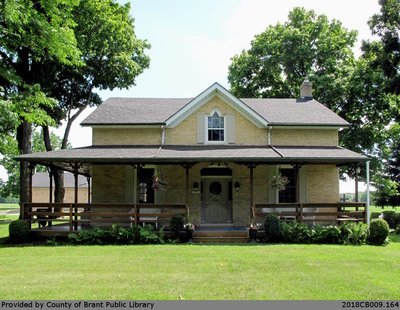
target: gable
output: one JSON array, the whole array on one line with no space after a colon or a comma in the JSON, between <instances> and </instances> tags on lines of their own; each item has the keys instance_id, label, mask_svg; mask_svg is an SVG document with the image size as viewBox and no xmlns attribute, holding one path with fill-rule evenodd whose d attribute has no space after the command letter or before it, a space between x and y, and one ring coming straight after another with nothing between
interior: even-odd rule
<instances>
[{"instance_id":1,"label":"gable","mask_svg":"<svg viewBox=\"0 0 400 310\"><path fill-rule=\"evenodd\" d=\"M191 115L197 111L215 97L219 98L238 113L239 113L249 121L259 128L265 127L269 124L265 119L247 105L233 95L219 84L215 83L187 104L166 120L166 126L170 128L174 128L175 127Z\"/></svg>"},{"instance_id":2,"label":"gable","mask_svg":"<svg viewBox=\"0 0 400 310\"><path fill-rule=\"evenodd\" d=\"M260 128L246 118L240 113L229 105L223 100L217 96L215 96L206 103L174 127L166 127L166 144L175 145L194 145L199 143L198 138L198 129L199 117L201 115L205 126L206 124L206 119L216 108L224 116L233 115L235 123L234 130L234 144L239 145L267 145L267 137L266 128ZM207 131L205 127L203 131Z\"/></svg>"}]
</instances>

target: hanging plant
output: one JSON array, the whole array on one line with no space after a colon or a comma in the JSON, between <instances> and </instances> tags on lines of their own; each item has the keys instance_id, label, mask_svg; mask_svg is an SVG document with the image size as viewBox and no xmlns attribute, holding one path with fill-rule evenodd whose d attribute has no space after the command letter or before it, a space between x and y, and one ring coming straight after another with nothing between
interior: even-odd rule
<instances>
[{"instance_id":1,"label":"hanging plant","mask_svg":"<svg viewBox=\"0 0 400 310\"><path fill-rule=\"evenodd\" d=\"M282 191L286 189L286 187L289 183L290 182L286 176L282 176L280 173L279 175L273 176L272 180L271 181L271 186L272 188L277 190Z\"/></svg>"},{"instance_id":2,"label":"hanging plant","mask_svg":"<svg viewBox=\"0 0 400 310\"><path fill-rule=\"evenodd\" d=\"M153 181L152 188L156 191L160 191L158 190L165 191L166 191L168 187L168 182L166 178L163 174L156 174L158 175L153 175L152 179Z\"/></svg>"}]
</instances>

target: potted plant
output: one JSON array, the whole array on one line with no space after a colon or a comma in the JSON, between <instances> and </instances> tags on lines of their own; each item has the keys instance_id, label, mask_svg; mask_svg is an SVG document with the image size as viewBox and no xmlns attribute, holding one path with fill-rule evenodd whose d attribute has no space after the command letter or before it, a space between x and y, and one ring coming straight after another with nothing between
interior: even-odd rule
<instances>
[{"instance_id":1,"label":"potted plant","mask_svg":"<svg viewBox=\"0 0 400 310\"><path fill-rule=\"evenodd\" d=\"M166 191L168 187L168 182L166 177L162 174L155 174L157 175L153 175L152 179L153 181L152 188L156 191L160 191L158 190L165 191Z\"/></svg>"},{"instance_id":2,"label":"potted plant","mask_svg":"<svg viewBox=\"0 0 400 310\"><path fill-rule=\"evenodd\" d=\"M249 236L251 240L251 242L255 242L257 237L257 233L260 228L261 228L261 224L259 223L254 222L254 219L252 219L249 224L248 226L249 232Z\"/></svg>"},{"instance_id":3,"label":"potted plant","mask_svg":"<svg viewBox=\"0 0 400 310\"><path fill-rule=\"evenodd\" d=\"M286 187L289 183L290 182L286 176L283 176L280 174L277 175L272 177L271 183L271 187L274 189L281 191L286 189Z\"/></svg>"},{"instance_id":4,"label":"potted plant","mask_svg":"<svg viewBox=\"0 0 400 310\"><path fill-rule=\"evenodd\" d=\"M196 228L196 225L190 222L183 224L183 227L186 233L186 238L187 236L188 243L192 243L193 234Z\"/></svg>"}]
</instances>

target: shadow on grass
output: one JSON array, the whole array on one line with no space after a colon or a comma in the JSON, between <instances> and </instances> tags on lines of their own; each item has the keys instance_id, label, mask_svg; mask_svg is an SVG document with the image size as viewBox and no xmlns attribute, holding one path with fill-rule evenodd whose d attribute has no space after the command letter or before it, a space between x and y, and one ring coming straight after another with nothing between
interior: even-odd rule
<instances>
[{"instance_id":1,"label":"shadow on grass","mask_svg":"<svg viewBox=\"0 0 400 310\"><path fill-rule=\"evenodd\" d=\"M397 234L393 232L389 235L390 241L390 242L399 243L400 243L400 234Z\"/></svg>"}]
</instances>

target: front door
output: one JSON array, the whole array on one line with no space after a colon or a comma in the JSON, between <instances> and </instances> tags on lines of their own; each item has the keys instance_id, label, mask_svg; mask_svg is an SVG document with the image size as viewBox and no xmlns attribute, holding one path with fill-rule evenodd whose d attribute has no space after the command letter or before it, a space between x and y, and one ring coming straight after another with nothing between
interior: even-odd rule
<instances>
[{"instance_id":1,"label":"front door","mask_svg":"<svg viewBox=\"0 0 400 310\"><path fill-rule=\"evenodd\" d=\"M232 220L232 216L231 205L228 201L228 185L229 183L227 178L205 178L204 181L204 198L203 213L202 222L207 223L230 223Z\"/></svg>"}]
</instances>

